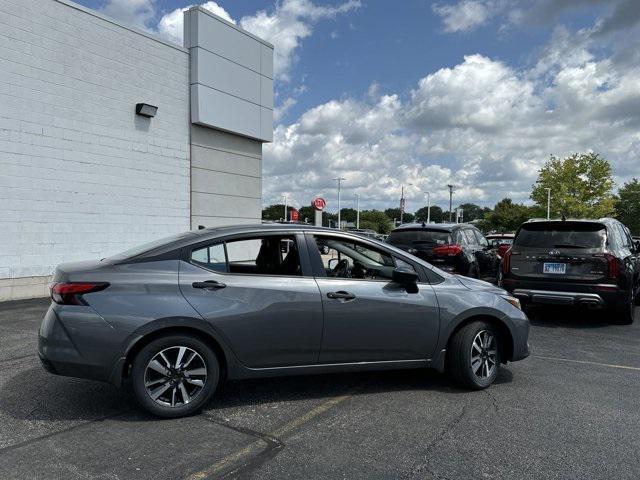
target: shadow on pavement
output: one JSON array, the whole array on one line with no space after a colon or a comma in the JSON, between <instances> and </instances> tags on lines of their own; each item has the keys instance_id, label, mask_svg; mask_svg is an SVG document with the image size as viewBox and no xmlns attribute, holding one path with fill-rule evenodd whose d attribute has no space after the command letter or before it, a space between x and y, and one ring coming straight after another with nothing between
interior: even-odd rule
<instances>
[{"instance_id":1,"label":"shadow on pavement","mask_svg":"<svg viewBox=\"0 0 640 480\"><path fill-rule=\"evenodd\" d=\"M354 395L384 393L402 391L434 391L446 394L464 394L469 392L454 385L447 376L430 370L411 370L316 375L235 381L228 382L221 386L207 408L225 408L314 399L323 399L347 394ZM50 375L37 366L9 378L0 390L0 413L21 420L91 420L118 415L120 420L139 420L142 413L128 389L119 389L109 384L65 377ZM502 368L496 384L512 382L512 373L506 368Z\"/></svg>"}]
</instances>

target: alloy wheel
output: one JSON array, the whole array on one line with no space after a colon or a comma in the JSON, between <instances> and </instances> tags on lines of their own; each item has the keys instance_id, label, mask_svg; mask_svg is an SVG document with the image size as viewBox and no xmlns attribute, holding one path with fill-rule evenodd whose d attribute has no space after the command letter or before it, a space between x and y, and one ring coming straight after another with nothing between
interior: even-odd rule
<instances>
[{"instance_id":1,"label":"alloy wheel","mask_svg":"<svg viewBox=\"0 0 640 480\"><path fill-rule=\"evenodd\" d=\"M144 383L146 391L153 401L163 406L176 407L186 405L203 391L207 378L207 367L201 355L191 348L183 346L172 346L161 351L152 358L147 365L144 376Z\"/></svg>"},{"instance_id":2,"label":"alloy wheel","mask_svg":"<svg viewBox=\"0 0 640 480\"><path fill-rule=\"evenodd\" d=\"M485 379L491 377L494 373L497 367L497 349L496 340L494 334L487 330L481 330L475 337L472 343L471 352L471 367L473 372L478 378Z\"/></svg>"}]
</instances>

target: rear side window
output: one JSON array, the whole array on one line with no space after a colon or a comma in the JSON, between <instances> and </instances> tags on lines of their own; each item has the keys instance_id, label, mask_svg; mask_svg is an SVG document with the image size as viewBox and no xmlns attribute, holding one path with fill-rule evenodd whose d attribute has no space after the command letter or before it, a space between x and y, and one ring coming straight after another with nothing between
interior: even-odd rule
<instances>
[{"instance_id":1,"label":"rear side window","mask_svg":"<svg viewBox=\"0 0 640 480\"><path fill-rule=\"evenodd\" d=\"M514 244L517 247L542 248L573 248L596 249L604 248L606 243L607 235L605 226L601 224L584 222L577 223L567 222L539 222L541 223L524 224L516 238Z\"/></svg>"},{"instance_id":2,"label":"rear side window","mask_svg":"<svg viewBox=\"0 0 640 480\"><path fill-rule=\"evenodd\" d=\"M302 275L300 260L296 242L294 237L266 236L229 241L192 250L190 259L192 263L214 271L235 274L296 276Z\"/></svg>"},{"instance_id":3,"label":"rear side window","mask_svg":"<svg viewBox=\"0 0 640 480\"><path fill-rule=\"evenodd\" d=\"M467 240L468 245L475 245L478 243L475 236L473 231L469 229L462 230Z\"/></svg>"},{"instance_id":4,"label":"rear side window","mask_svg":"<svg viewBox=\"0 0 640 480\"><path fill-rule=\"evenodd\" d=\"M451 234L445 231L421 229L422 230L402 230L391 232L386 242L393 245L404 245L427 244L440 245L451 244Z\"/></svg>"},{"instance_id":5,"label":"rear side window","mask_svg":"<svg viewBox=\"0 0 640 480\"><path fill-rule=\"evenodd\" d=\"M484 247L488 246L488 243L486 239L481 233L481 232L477 230L473 230L474 235L475 234L477 241L478 244Z\"/></svg>"},{"instance_id":6,"label":"rear side window","mask_svg":"<svg viewBox=\"0 0 640 480\"><path fill-rule=\"evenodd\" d=\"M214 271L225 272L227 271L227 265L224 244L218 244L209 246L192 251L191 258L192 262L200 265Z\"/></svg>"}]
</instances>

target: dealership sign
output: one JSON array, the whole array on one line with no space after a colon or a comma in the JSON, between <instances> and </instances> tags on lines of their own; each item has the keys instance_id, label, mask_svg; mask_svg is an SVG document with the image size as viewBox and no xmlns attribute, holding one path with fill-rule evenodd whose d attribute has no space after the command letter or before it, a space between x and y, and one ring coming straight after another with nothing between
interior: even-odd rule
<instances>
[{"instance_id":1,"label":"dealership sign","mask_svg":"<svg viewBox=\"0 0 640 480\"><path fill-rule=\"evenodd\" d=\"M312 203L312 207L316 210L321 211L325 209L326 207L326 202L323 198L317 197L313 199Z\"/></svg>"}]
</instances>

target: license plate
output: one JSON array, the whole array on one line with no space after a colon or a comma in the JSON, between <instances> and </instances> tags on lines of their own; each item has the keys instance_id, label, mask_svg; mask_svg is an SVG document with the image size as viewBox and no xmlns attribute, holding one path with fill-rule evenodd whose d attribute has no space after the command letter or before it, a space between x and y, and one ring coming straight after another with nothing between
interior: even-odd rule
<instances>
[{"instance_id":1,"label":"license plate","mask_svg":"<svg viewBox=\"0 0 640 480\"><path fill-rule=\"evenodd\" d=\"M565 274L566 272L566 264L562 263L544 263L543 266L543 273L546 274Z\"/></svg>"}]
</instances>

